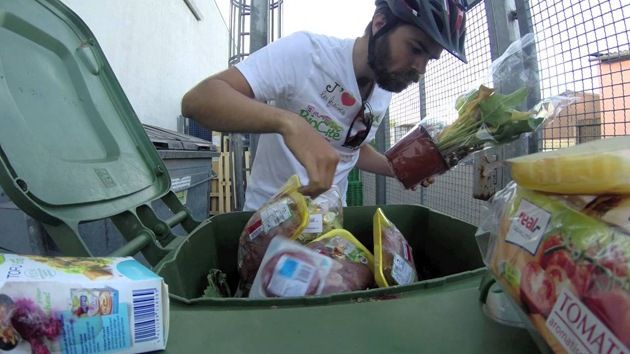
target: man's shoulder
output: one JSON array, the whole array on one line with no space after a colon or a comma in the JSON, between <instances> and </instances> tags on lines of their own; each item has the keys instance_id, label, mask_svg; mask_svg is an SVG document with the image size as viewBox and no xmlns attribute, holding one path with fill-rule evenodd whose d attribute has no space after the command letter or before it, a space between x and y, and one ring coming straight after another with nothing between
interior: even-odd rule
<instances>
[{"instance_id":1,"label":"man's shoulder","mask_svg":"<svg viewBox=\"0 0 630 354\"><path fill-rule=\"evenodd\" d=\"M282 38L285 38L289 40L300 41L313 46L325 49L343 48L353 41L349 39L341 39L336 37L305 31L299 31Z\"/></svg>"}]
</instances>

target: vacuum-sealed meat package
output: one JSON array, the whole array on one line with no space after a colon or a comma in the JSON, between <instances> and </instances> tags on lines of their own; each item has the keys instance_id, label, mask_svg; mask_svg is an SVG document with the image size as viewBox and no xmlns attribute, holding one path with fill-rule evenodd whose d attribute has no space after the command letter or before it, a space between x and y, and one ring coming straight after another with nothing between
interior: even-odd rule
<instances>
[{"instance_id":1,"label":"vacuum-sealed meat package","mask_svg":"<svg viewBox=\"0 0 630 354\"><path fill-rule=\"evenodd\" d=\"M352 235L349 231L341 229L334 229L319 237L308 244L307 247L312 249L337 261L333 265L321 294L329 294L368 289L374 282L374 277L372 272L374 261L372 253Z\"/></svg>"},{"instance_id":2,"label":"vacuum-sealed meat package","mask_svg":"<svg viewBox=\"0 0 630 354\"><path fill-rule=\"evenodd\" d=\"M278 235L293 239L304 229L308 221L308 212L305 197L297 191L301 185L298 176L292 176L281 190L250 217L243 230L240 237L237 257L240 280L238 293L246 295L250 288L268 246L272 239Z\"/></svg>"},{"instance_id":3,"label":"vacuum-sealed meat package","mask_svg":"<svg viewBox=\"0 0 630 354\"><path fill-rule=\"evenodd\" d=\"M249 293L249 298L290 297L309 296L321 294L324 288L330 271L336 261L285 237L276 237L271 241L258 270Z\"/></svg>"},{"instance_id":4,"label":"vacuum-sealed meat package","mask_svg":"<svg viewBox=\"0 0 630 354\"><path fill-rule=\"evenodd\" d=\"M407 285L417 281L417 274L413 257L412 249L404 236L398 229L384 214L379 207L374 216L373 223L374 245L374 271L376 283L380 287L387 287L397 285Z\"/></svg>"}]
</instances>

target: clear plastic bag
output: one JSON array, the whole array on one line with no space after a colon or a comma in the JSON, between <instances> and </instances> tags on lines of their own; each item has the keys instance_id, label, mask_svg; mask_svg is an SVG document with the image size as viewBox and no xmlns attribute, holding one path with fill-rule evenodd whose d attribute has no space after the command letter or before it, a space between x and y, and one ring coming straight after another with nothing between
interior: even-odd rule
<instances>
[{"instance_id":1,"label":"clear plastic bag","mask_svg":"<svg viewBox=\"0 0 630 354\"><path fill-rule=\"evenodd\" d=\"M343 204L341 194L338 187L334 185L329 190L321 194L317 197L313 199L307 197L307 202L309 217L309 222L300 235L295 239L300 242L306 244L318 237L334 229L339 229L343 228Z\"/></svg>"},{"instance_id":2,"label":"clear plastic bag","mask_svg":"<svg viewBox=\"0 0 630 354\"><path fill-rule=\"evenodd\" d=\"M331 258L337 261L333 266L328 276L326 284L321 294L329 294L368 289L374 282L374 276L372 272L374 262L374 258L371 252L352 235L349 231L341 229L334 229L319 237L308 244L307 247Z\"/></svg>"},{"instance_id":3,"label":"clear plastic bag","mask_svg":"<svg viewBox=\"0 0 630 354\"><path fill-rule=\"evenodd\" d=\"M444 110L451 113L441 117L429 117L418 124L385 153L397 177L406 188L411 188L432 175L442 173L455 166L472 153L488 146L504 144L516 140L523 134L534 132L545 121L551 120L565 107L576 101L577 97L557 96L542 100L532 107L527 107L528 97L538 84L538 72L523 63L533 60L529 57L534 48L535 40L531 33L512 43L503 55L491 64L487 78L480 80L469 90L456 99L453 107ZM498 82L509 82L512 89L503 84L500 91L479 82Z\"/></svg>"},{"instance_id":4,"label":"clear plastic bag","mask_svg":"<svg viewBox=\"0 0 630 354\"><path fill-rule=\"evenodd\" d=\"M525 189L512 182L495 196L484 216L477 233L480 249L486 264L502 287L526 314L533 325L555 352L610 352L630 346L630 236L622 230L628 224L617 219L602 220L606 215L627 213L626 197L618 196L614 205L605 206L605 213L591 211L575 197L553 196Z\"/></svg>"},{"instance_id":5,"label":"clear plastic bag","mask_svg":"<svg viewBox=\"0 0 630 354\"><path fill-rule=\"evenodd\" d=\"M386 287L398 285L407 285L417 281L417 273L413 256L413 250L402 233L398 229L384 214L379 207L374 215L373 224L374 246L374 271L376 283L380 287Z\"/></svg>"},{"instance_id":6,"label":"clear plastic bag","mask_svg":"<svg viewBox=\"0 0 630 354\"><path fill-rule=\"evenodd\" d=\"M540 191L562 194L630 194L630 136L619 136L585 143L562 149L522 156L507 161L511 169L512 178L520 185L527 188Z\"/></svg>"},{"instance_id":7,"label":"clear plastic bag","mask_svg":"<svg viewBox=\"0 0 630 354\"><path fill-rule=\"evenodd\" d=\"M308 223L308 212L305 197L297 190L302 186L297 176L292 176L278 193L268 201L250 217L243 230L239 239L237 258L240 280L238 294L246 295L255 277L261 262L269 244L274 237L281 235L294 240Z\"/></svg>"},{"instance_id":8,"label":"clear plastic bag","mask_svg":"<svg viewBox=\"0 0 630 354\"><path fill-rule=\"evenodd\" d=\"M285 237L276 237L271 241L258 270L249 293L249 298L288 297L311 296L321 294L326 284L328 275L336 262L334 260Z\"/></svg>"}]
</instances>

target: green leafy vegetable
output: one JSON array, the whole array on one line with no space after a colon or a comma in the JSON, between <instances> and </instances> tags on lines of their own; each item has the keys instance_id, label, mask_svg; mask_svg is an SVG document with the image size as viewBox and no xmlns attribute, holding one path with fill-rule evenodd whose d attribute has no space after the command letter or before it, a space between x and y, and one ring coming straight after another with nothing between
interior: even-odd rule
<instances>
[{"instance_id":1,"label":"green leafy vegetable","mask_svg":"<svg viewBox=\"0 0 630 354\"><path fill-rule=\"evenodd\" d=\"M471 152L479 149L487 142L498 144L508 143L518 138L521 134L535 130L542 122L544 118L536 118L532 112L524 112L517 109L527 98L528 92L526 88L519 89L507 95L500 94L482 84L478 89L460 96L456 101L455 107L458 111L458 118L454 123L443 130L436 138L436 145L444 156L454 155L460 158Z\"/></svg>"}]
</instances>

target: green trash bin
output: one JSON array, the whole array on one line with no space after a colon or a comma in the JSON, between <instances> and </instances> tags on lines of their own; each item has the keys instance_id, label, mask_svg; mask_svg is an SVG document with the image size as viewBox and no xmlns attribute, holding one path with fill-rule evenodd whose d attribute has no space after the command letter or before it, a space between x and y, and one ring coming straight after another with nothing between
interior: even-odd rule
<instances>
[{"instance_id":1,"label":"green trash bin","mask_svg":"<svg viewBox=\"0 0 630 354\"><path fill-rule=\"evenodd\" d=\"M173 192L169 192L170 176L125 96L94 37L82 21L58 0L20 1L0 0L0 104L3 108L3 117L0 121L0 185L8 197L22 210L42 223L65 256L86 256L91 254L79 234L79 224L95 220L111 220L128 242L111 256L142 254L152 267L169 285L171 294L168 353L446 353L533 353L537 348L525 330L501 325L486 317L481 310L478 287L485 272L474 238L474 226L420 206L384 206L385 213L409 239L422 280L414 284L386 289L375 289L327 296L286 299L203 298L208 272L213 269L223 271L232 290L237 285L236 258L238 237L251 213L222 214L202 221L195 220ZM368 248L372 247L372 217L376 207L350 207L345 209L345 224ZM164 203L172 214L159 216L151 205L157 201ZM171 231L180 225L186 235L178 236Z\"/></svg>"}]
</instances>

